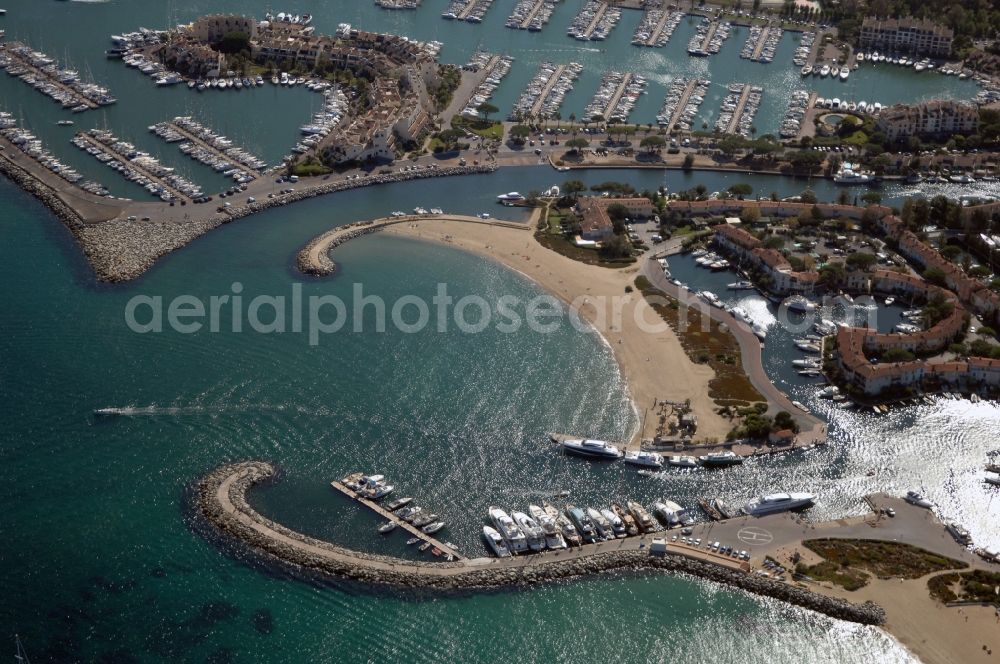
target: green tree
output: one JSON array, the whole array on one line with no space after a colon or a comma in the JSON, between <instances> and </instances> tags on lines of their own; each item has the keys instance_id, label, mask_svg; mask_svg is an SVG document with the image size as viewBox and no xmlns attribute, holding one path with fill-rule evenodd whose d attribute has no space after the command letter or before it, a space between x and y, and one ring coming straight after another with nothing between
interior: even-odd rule
<instances>
[{"instance_id":1,"label":"green tree","mask_svg":"<svg viewBox=\"0 0 1000 664\"><path fill-rule=\"evenodd\" d=\"M751 185L744 183L737 183L728 188L729 193L737 197L742 200L746 196L752 195L753 189Z\"/></svg>"},{"instance_id":2,"label":"green tree","mask_svg":"<svg viewBox=\"0 0 1000 664\"><path fill-rule=\"evenodd\" d=\"M589 142L587 139L580 137L576 138L573 138L567 141L566 141L565 145L570 148L572 152L577 153L581 150L585 149L589 146Z\"/></svg>"},{"instance_id":3,"label":"green tree","mask_svg":"<svg viewBox=\"0 0 1000 664\"><path fill-rule=\"evenodd\" d=\"M499 112L499 108L496 106L488 102L484 102L477 106L477 111L482 114L485 121L489 122L489 115Z\"/></svg>"},{"instance_id":4,"label":"green tree","mask_svg":"<svg viewBox=\"0 0 1000 664\"><path fill-rule=\"evenodd\" d=\"M651 153L660 150L666 146L666 142L663 137L656 135L649 135L640 140L640 147Z\"/></svg>"},{"instance_id":5,"label":"green tree","mask_svg":"<svg viewBox=\"0 0 1000 664\"><path fill-rule=\"evenodd\" d=\"M682 167L684 171L688 171L692 170L694 163L694 155L688 152L683 159Z\"/></svg>"},{"instance_id":6,"label":"green tree","mask_svg":"<svg viewBox=\"0 0 1000 664\"><path fill-rule=\"evenodd\" d=\"M581 192L588 190L586 186L581 180L568 180L563 184L562 191L568 196L569 196L575 200Z\"/></svg>"},{"instance_id":7,"label":"green tree","mask_svg":"<svg viewBox=\"0 0 1000 664\"><path fill-rule=\"evenodd\" d=\"M890 363L911 361L915 359L915 357L913 353L903 348L891 348L882 355L882 361Z\"/></svg>"},{"instance_id":8,"label":"green tree","mask_svg":"<svg viewBox=\"0 0 1000 664\"><path fill-rule=\"evenodd\" d=\"M870 270L878 262L878 258L872 254L864 252L854 252L849 255L846 260L847 266L851 268L866 271Z\"/></svg>"}]
</instances>

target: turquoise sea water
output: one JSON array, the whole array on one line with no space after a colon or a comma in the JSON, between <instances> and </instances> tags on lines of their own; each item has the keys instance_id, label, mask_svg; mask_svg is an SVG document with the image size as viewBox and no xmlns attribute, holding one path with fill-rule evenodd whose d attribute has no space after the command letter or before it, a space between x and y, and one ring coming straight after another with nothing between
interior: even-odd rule
<instances>
[{"instance_id":1,"label":"turquoise sea water","mask_svg":"<svg viewBox=\"0 0 1000 664\"><path fill-rule=\"evenodd\" d=\"M32 661L494 661L500 656L529 661L630 658L640 661L907 662L905 650L875 630L857 627L686 578L612 577L517 592L453 598L417 598L299 581L204 539L186 520L184 490L198 476L224 461L266 457L283 468L283 481L251 496L258 508L297 529L359 548L412 556L399 535L376 536L376 520L330 492L328 481L355 469L378 470L449 521L448 538L473 555L483 552L477 534L488 504L521 509L565 488L578 503L598 505L627 496L647 502L666 496L691 505L697 497L722 495L737 503L766 491L803 485L822 495L816 518L858 512L858 497L879 487L898 492L921 485L947 515L963 521L979 543L997 544L998 507L982 482L981 464L1000 430L1000 408L954 401L874 418L830 412L832 446L811 454L753 462L724 473L677 473L644 481L622 466L593 466L564 459L542 441L548 430L577 431L614 439L627 435L638 422L608 349L594 335L565 327L552 334L364 332L330 335L314 348L303 334L136 334L127 329L122 312L131 296L228 295L237 281L246 295L288 295L296 281L292 255L308 238L334 225L421 205L461 212L495 211L494 194L561 182L550 169L518 168L483 177L414 182L314 199L218 229L166 259L137 282L122 286L96 284L66 229L34 200L0 180L0 275L5 286L0 341L0 417L7 433L0 449L1 639L20 632ZM140 26L157 27L215 10L263 11L262 3L14 1L0 26L107 82L122 101L104 113L73 116L83 126L107 125L209 184L213 175L146 133L145 126L196 106L212 125L272 160L287 149L312 102L307 92L263 89L239 97L156 90L144 76L103 59L104 35ZM537 296L537 287L506 269L449 248L372 235L338 249L339 277L303 283L304 294L348 296L357 282L370 294L431 296L440 282L453 294ZM513 2L498 0L481 27L442 21L435 1L415 13L384 13L367 4L333 3L321 12L303 1L283 8L316 13L318 30L332 30L339 21L446 41L445 59L460 62L477 46L518 48L527 80L532 45L577 49L562 32L578 3L565 2L542 35L514 34L500 27ZM112 186L112 173L67 144L69 134L52 123L66 114L43 96L2 75L0 103L24 118L52 147ZM760 193L796 194L810 183L783 178L670 172L666 183L674 190L702 183L715 191L746 180ZM778 383L816 409L824 406L788 367L777 342L764 353L767 367ZM625 178L641 190L663 184L662 172L592 171L582 177L589 183ZM628 12L594 64L628 56L633 15ZM674 269L693 284L720 277L678 262ZM95 417L94 409L130 408L123 417ZM814 183L822 198L834 196L830 185ZM593 91L580 82L580 107ZM687 43L679 28L669 49ZM886 195L899 199L907 190L889 187ZM244 112L251 98L262 115Z\"/></svg>"}]
</instances>

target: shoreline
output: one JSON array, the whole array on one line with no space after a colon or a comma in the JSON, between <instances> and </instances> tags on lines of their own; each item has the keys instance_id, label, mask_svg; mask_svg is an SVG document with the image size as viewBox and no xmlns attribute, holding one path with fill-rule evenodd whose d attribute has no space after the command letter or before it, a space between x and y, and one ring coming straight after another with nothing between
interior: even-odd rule
<instances>
[{"instance_id":1,"label":"shoreline","mask_svg":"<svg viewBox=\"0 0 1000 664\"><path fill-rule=\"evenodd\" d=\"M708 383L716 375L710 367L694 363L687 355L675 333L665 324L655 333L642 328L640 320L660 324L657 315L638 291L626 292L641 270L637 264L615 269L584 264L547 249L534 240L534 216L525 227L533 234L508 233L508 226L492 225L484 227L453 220L428 217L386 228L383 232L410 239L424 240L451 246L492 260L520 274L566 305L576 307L581 317L611 351L626 386L638 423L629 440L623 442L628 449L639 449L642 439L653 437L657 423L653 417L645 418L644 412L662 401L683 402L690 398L692 411L699 420L697 438L723 440L732 427L732 423L715 412L716 404L708 395ZM620 304L621 325L615 328L611 308ZM672 368L670 376L663 371L664 365Z\"/></svg>"}]
</instances>

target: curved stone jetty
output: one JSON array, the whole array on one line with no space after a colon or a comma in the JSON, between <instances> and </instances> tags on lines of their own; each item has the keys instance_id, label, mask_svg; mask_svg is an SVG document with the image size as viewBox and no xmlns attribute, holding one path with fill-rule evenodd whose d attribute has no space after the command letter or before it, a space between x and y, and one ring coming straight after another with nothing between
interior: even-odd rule
<instances>
[{"instance_id":1,"label":"curved stone jetty","mask_svg":"<svg viewBox=\"0 0 1000 664\"><path fill-rule=\"evenodd\" d=\"M329 255L330 250L352 239L384 229L389 226L406 223L410 224L428 221L455 221L505 227L521 230L530 230L529 224L459 215L429 215L425 214L383 218L358 222L334 228L318 236L311 241L297 254L296 265L302 273L318 276L326 276L336 272L336 265Z\"/></svg>"},{"instance_id":2,"label":"curved stone jetty","mask_svg":"<svg viewBox=\"0 0 1000 664\"><path fill-rule=\"evenodd\" d=\"M885 623L885 615L881 607L869 602L859 605L821 595L771 579L676 555L654 556L644 550L600 549L601 545L588 545L566 552L554 552L505 559L481 558L451 562L421 562L353 551L294 531L270 520L253 509L246 500L247 491L256 484L275 479L276 470L271 464L259 461L248 461L219 467L198 481L194 493L196 511L222 534L301 570L368 584L443 591L461 591L520 587L615 571L627 572L662 571L684 573L781 600L843 620L874 625ZM604 544L622 546L620 540Z\"/></svg>"}]
</instances>

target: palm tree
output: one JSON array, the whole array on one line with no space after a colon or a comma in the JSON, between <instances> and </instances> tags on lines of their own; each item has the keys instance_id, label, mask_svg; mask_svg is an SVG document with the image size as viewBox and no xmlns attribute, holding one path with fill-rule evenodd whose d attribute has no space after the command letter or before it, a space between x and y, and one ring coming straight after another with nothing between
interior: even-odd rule
<instances>
[{"instance_id":1,"label":"palm tree","mask_svg":"<svg viewBox=\"0 0 1000 664\"><path fill-rule=\"evenodd\" d=\"M561 112L557 111L554 115L554 117L557 123L557 129L559 128L562 117Z\"/></svg>"}]
</instances>

